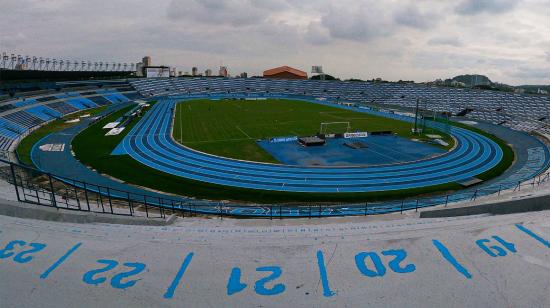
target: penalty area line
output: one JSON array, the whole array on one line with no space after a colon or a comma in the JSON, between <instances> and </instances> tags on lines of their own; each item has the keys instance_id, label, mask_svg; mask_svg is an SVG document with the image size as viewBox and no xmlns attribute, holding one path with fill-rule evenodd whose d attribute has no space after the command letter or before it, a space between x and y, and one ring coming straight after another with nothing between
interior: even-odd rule
<instances>
[{"instance_id":1,"label":"penalty area line","mask_svg":"<svg viewBox=\"0 0 550 308\"><path fill-rule=\"evenodd\" d=\"M244 131L238 126L236 126L237 129L244 134L247 138L252 139L254 138L251 137Z\"/></svg>"}]
</instances>

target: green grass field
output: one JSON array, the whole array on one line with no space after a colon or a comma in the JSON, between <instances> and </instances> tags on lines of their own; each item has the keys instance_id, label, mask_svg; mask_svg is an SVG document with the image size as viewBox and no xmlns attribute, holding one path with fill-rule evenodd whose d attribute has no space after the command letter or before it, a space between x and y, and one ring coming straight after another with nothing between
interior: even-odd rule
<instances>
[{"instance_id":1,"label":"green grass field","mask_svg":"<svg viewBox=\"0 0 550 308\"><path fill-rule=\"evenodd\" d=\"M51 133L57 132L62 130L73 126L79 123L67 123L67 121L72 120L78 118L82 115L89 114L93 116L103 111L107 106L103 106L94 109L90 109L81 111L67 116L63 118L55 120L43 126L36 130L31 134L24 138L17 147L16 151L19 161L25 164L29 165L33 165L31 158L30 153L34 144L44 137Z\"/></svg>"},{"instance_id":2,"label":"green grass field","mask_svg":"<svg viewBox=\"0 0 550 308\"><path fill-rule=\"evenodd\" d=\"M118 145L139 119L134 120L123 133L117 136L104 137L105 131L102 127L107 123L115 120L133 107L130 106L109 115L88 128L75 137L71 145L78 160L102 173L107 174L131 184L142 186L174 194L214 200L235 200L261 203L324 202L356 202L406 198L449 192L460 189L460 185L453 183L416 189L386 192L343 194L303 194L263 191L235 188L193 181L170 175L148 167L138 162L127 155L117 156L110 155L113 149ZM228 123L239 123L243 113L235 111L236 106L226 105L229 110L215 112L226 120L220 121L209 112L207 105L218 108L225 102L207 101L205 105L206 110L200 115L206 123L195 122L193 125L202 129L190 135L177 135L176 130L185 131L189 128L176 125L174 132L175 138L181 137L184 143L189 142L189 144L216 143L215 139L208 142L206 132L215 136L220 131L228 130L227 134L234 134L235 130ZM505 153L505 159L499 165L483 175L484 180L504 172L513 161L513 151L503 141L486 133L480 132L499 143ZM64 128L63 120L57 124L37 130L18 151L22 153L30 149L34 143L47 134ZM306 123L310 128L300 130L305 134L317 133L319 120L326 116L326 111L320 114L318 110L309 112L315 116L315 120L311 120L307 110L301 111L306 120L296 119L302 123ZM263 136L261 132L245 127L251 131L246 134L258 134L247 138L234 138L239 140L227 141L233 149L240 141L255 145L254 140ZM273 132L277 135L283 135L289 127L281 120L271 122L272 128L266 131ZM355 128L362 129L361 123L367 119L363 114L352 113L347 115ZM277 105L270 104L271 114L277 114L283 118L293 108L276 111ZM265 116L255 110L258 121L244 121L255 127L254 123L265 124ZM402 125L401 131L406 137L409 133L410 124L398 122L393 124ZM378 123L377 129L387 129L386 123L378 119L371 119L370 124ZM341 109L319 106L328 109L330 113L335 112L337 116L342 116ZM242 107L249 101L233 101ZM243 155L262 155L257 153L253 154L245 150ZM198 101L190 103L199 105L198 109L204 107ZM272 159L266 152L263 159ZM212 123L215 128L208 129L208 123ZM286 101L272 101L280 103L286 106ZM181 118L185 114L181 108ZM186 105L181 103L178 109ZM235 156L239 153L232 151ZM478 131L470 127L465 127L474 130Z\"/></svg>"},{"instance_id":3,"label":"green grass field","mask_svg":"<svg viewBox=\"0 0 550 308\"><path fill-rule=\"evenodd\" d=\"M173 133L174 139L184 145L199 151L226 157L262 162L277 163L275 159L256 144L255 140L273 137L294 135L301 136L313 135L319 132L320 124L324 122L350 122L352 131L392 131L402 137L408 138L427 139L422 136L418 136L411 133L412 124L395 120L318 104L299 101L270 99L257 101L251 100L195 100L183 103L177 104ZM449 146L441 148L450 149L454 144L454 139L442 132L431 131L442 136ZM343 133L346 129L345 125L334 125L329 127L333 133Z\"/></svg>"}]
</instances>

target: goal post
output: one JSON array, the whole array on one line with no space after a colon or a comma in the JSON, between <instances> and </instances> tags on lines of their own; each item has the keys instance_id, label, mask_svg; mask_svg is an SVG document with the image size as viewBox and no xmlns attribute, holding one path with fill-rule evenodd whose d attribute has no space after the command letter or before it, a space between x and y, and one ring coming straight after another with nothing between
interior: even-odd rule
<instances>
[{"instance_id":1,"label":"goal post","mask_svg":"<svg viewBox=\"0 0 550 308\"><path fill-rule=\"evenodd\" d=\"M351 131L351 126L350 122L323 122L320 124L320 128L319 133L323 135L326 134L343 133L347 133Z\"/></svg>"}]
</instances>

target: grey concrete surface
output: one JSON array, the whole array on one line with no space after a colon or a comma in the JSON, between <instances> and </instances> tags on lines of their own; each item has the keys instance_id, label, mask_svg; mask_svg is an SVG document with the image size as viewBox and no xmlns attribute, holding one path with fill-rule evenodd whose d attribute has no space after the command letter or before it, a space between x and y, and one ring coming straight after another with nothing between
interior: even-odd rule
<instances>
[{"instance_id":1,"label":"grey concrete surface","mask_svg":"<svg viewBox=\"0 0 550 308\"><path fill-rule=\"evenodd\" d=\"M136 217L98 213L69 210L31 204L27 204L14 201L0 200L0 215L40 220L77 223L104 223L113 224L136 225L144 225L157 226L170 225L176 220L176 216L171 216L166 219L154 218Z\"/></svg>"},{"instance_id":2,"label":"grey concrete surface","mask_svg":"<svg viewBox=\"0 0 550 308\"><path fill-rule=\"evenodd\" d=\"M426 218L449 217L486 214L500 215L507 214L537 211L550 210L550 195L528 197L515 200L511 200L477 205L473 206L456 207L422 211L420 214L420 218Z\"/></svg>"},{"instance_id":3,"label":"grey concrete surface","mask_svg":"<svg viewBox=\"0 0 550 308\"><path fill-rule=\"evenodd\" d=\"M280 221L188 218L177 221L175 225L162 227L49 222L0 216L0 306L7 307L267 307L550 307L550 211L537 212L497 216L474 216L451 218L421 219L407 215L396 219L397 215L361 218L305 219Z\"/></svg>"}]
</instances>

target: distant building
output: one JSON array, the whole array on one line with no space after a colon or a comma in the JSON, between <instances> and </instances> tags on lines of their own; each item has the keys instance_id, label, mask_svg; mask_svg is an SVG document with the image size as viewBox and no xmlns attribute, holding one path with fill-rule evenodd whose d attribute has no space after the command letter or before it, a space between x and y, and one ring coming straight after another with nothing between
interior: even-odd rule
<instances>
[{"instance_id":1,"label":"distant building","mask_svg":"<svg viewBox=\"0 0 550 308\"><path fill-rule=\"evenodd\" d=\"M151 57L149 56L145 56L144 58L143 56L142 63L144 67L147 67L152 66L152 64Z\"/></svg>"},{"instance_id":2,"label":"distant building","mask_svg":"<svg viewBox=\"0 0 550 308\"><path fill-rule=\"evenodd\" d=\"M206 69L204 73L205 76L208 77L212 76L212 70L210 69Z\"/></svg>"},{"instance_id":3,"label":"distant building","mask_svg":"<svg viewBox=\"0 0 550 308\"><path fill-rule=\"evenodd\" d=\"M197 67L193 67L192 70L192 76L197 76L198 74L198 69Z\"/></svg>"},{"instance_id":4,"label":"distant building","mask_svg":"<svg viewBox=\"0 0 550 308\"><path fill-rule=\"evenodd\" d=\"M139 77L143 77L145 76L143 63L141 61L140 63L136 63L136 76Z\"/></svg>"},{"instance_id":5,"label":"distant building","mask_svg":"<svg viewBox=\"0 0 550 308\"><path fill-rule=\"evenodd\" d=\"M242 72L240 75L241 78L248 78L248 76L246 72Z\"/></svg>"},{"instance_id":6,"label":"distant building","mask_svg":"<svg viewBox=\"0 0 550 308\"><path fill-rule=\"evenodd\" d=\"M228 70L226 66L220 66L219 72L219 76L226 77L230 76L229 75Z\"/></svg>"},{"instance_id":7,"label":"distant building","mask_svg":"<svg viewBox=\"0 0 550 308\"><path fill-rule=\"evenodd\" d=\"M308 76L306 72L287 66L283 66L271 69L270 69L263 72L263 76L266 78L283 79L308 79Z\"/></svg>"},{"instance_id":8,"label":"distant building","mask_svg":"<svg viewBox=\"0 0 550 308\"><path fill-rule=\"evenodd\" d=\"M547 95L548 93L548 91L543 89L538 88L537 93L538 94L542 94Z\"/></svg>"}]
</instances>

